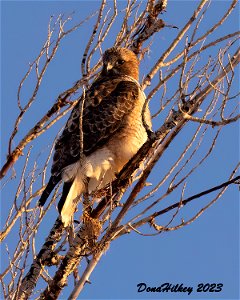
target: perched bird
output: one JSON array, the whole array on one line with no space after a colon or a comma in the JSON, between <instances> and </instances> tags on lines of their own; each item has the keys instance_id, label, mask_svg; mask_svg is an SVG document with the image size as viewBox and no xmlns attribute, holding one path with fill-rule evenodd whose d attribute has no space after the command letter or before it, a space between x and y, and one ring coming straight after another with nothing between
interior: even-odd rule
<instances>
[{"instance_id":1,"label":"perched bird","mask_svg":"<svg viewBox=\"0 0 240 300\"><path fill-rule=\"evenodd\" d=\"M64 180L63 189L61 198L58 205L59 212L64 226L68 226L72 220L77 204L82 193L90 193L99 190L111 182L124 166L137 152L147 139L147 134L142 122L142 113L145 97L138 82L139 72L139 62L137 57L131 50L124 48L110 48L103 54L103 67L99 76L85 94L84 98L79 100L73 109L64 129L56 144L54 153L50 179L39 201L39 205L43 206L51 192L59 181ZM151 127L151 120L148 106L145 111L145 119L149 127ZM81 112L82 100L84 101L82 113ZM80 141L80 136L82 136L82 148ZM82 114L82 121L79 121Z\"/></svg>"}]
</instances>

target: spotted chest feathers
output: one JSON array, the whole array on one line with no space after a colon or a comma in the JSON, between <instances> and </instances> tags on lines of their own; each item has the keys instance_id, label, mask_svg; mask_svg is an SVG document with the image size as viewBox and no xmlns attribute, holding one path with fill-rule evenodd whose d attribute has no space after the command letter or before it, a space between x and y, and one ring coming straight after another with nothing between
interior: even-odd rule
<instances>
[{"instance_id":1,"label":"spotted chest feathers","mask_svg":"<svg viewBox=\"0 0 240 300\"><path fill-rule=\"evenodd\" d=\"M142 123L142 110L145 100L143 93L139 89L139 97L137 101L139 101L135 106L131 113L124 118L121 130L119 130L119 134L113 137L109 142L107 146L110 151L114 154L114 158L115 172L118 173L123 167L137 152L146 141L147 139L147 134L145 129ZM148 106L145 112L145 117L148 124L151 128L150 114Z\"/></svg>"},{"instance_id":2,"label":"spotted chest feathers","mask_svg":"<svg viewBox=\"0 0 240 300\"><path fill-rule=\"evenodd\" d=\"M86 160L83 166L85 174L90 178L88 185L88 192L94 191L103 187L110 182L115 179L116 174L120 172L123 167L137 152L146 141L147 139L147 134L142 122L142 110L145 100L144 94L140 91L140 98L136 101L141 101L134 108L131 113L124 118L121 130L113 137L109 141L106 145L95 153L86 158ZM149 108L147 107L145 114L146 121L151 128L150 113Z\"/></svg>"},{"instance_id":3,"label":"spotted chest feathers","mask_svg":"<svg viewBox=\"0 0 240 300\"><path fill-rule=\"evenodd\" d=\"M140 103L137 103L131 113L124 117L121 128L119 130L108 142L104 147L102 147L93 153L85 157L82 162L78 162L70 166L65 169L63 178L65 182L71 178L75 177L82 189L83 185L79 183L86 181L86 177L88 178L87 192L91 193L92 192L102 188L115 179L116 174L120 172L123 167L137 152L146 141L147 139L147 134L142 122L142 110L145 100L144 94L140 91L140 94L137 100ZM146 107L145 118L149 126L151 127L150 114L148 107Z\"/></svg>"}]
</instances>

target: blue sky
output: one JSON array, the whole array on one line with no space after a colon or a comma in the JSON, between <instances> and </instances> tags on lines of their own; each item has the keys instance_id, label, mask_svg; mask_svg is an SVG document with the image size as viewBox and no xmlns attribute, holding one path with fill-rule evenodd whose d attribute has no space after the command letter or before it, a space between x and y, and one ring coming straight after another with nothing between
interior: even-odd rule
<instances>
[{"instance_id":1,"label":"blue sky","mask_svg":"<svg viewBox=\"0 0 240 300\"><path fill-rule=\"evenodd\" d=\"M143 237L134 232L120 238L112 243L110 248L103 257L91 276L92 284L86 286L80 298L97 299L206 299L239 299L239 207L237 186L231 186L219 201L192 224L176 231L166 233L153 237ZM77 22L98 8L99 1L3 1L1 5L1 25L2 29L1 52L1 157L3 162L7 152L7 141L17 114L17 104L16 97L18 85L28 67L28 63L34 59L42 45L47 33L47 26L50 16L62 13L67 15L75 11L73 22ZM16 144L35 121L39 119L54 102L59 93L70 87L80 77L80 61L88 36L92 29L93 20L66 39L49 69L44 80L37 101L42 104L31 110L26 119L20 127L19 134L16 138ZM212 158L199 169L188 184L185 197L190 196L227 180L230 173L238 161L238 124L233 124L223 129ZM182 283L186 286L196 287L199 283L223 283L222 293L200 293L194 292L189 296L183 293L167 293L163 294L151 293L137 293L137 285L140 281L152 286L158 286L163 283L168 282L173 284ZM162 16L166 22L181 28L194 10L197 1L169 1L167 12ZM141 64L141 76L147 68L177 34L177 30L166 28L158 34L150 55ZM176 154L181 148L183 142L193 130L187 127L169 149L170 154L163 158L149 179L154 183L163 169L168 168L169 160L176 160ZM50 144L66 118L39 138L33 150L33 160L40 151ZM208 22L203 23L203 29L219 18L230 4L230 1L213 1ZM44 239L58 214L53 208L46 217L38 233L37 250L39 250ZM222 29L215 33L217 37L235 31L239 28L237 9L226 23ZM15 197L11 192L16 184L12 182L9 189L5 189L1 196L1 213L4 221L5 213ZM184 212L186 218L213 197L209 196L189 205ZM116 35L118 28L117 23L105 46L111 47L112 38ZM69 285L63 292L61 299L66 299L73 284L71 279ZM175 202L178 195L174 194L163 207ZM4 270L6 254L2 247L2 268ZM14 235L6 241L11 251ZM26 87L23 91L23 99L29 95L29 91ZM157 110L154 100L151 104L151 111ZM16 172L22 164L21 160L16 166ZM161 124L162 119L157 119L155 125ZM158 223L167 220L164 216ZM124 7L125 1L118 2ZM30 78L28 87L33 82Z\"/></svg>"}]
</instances>

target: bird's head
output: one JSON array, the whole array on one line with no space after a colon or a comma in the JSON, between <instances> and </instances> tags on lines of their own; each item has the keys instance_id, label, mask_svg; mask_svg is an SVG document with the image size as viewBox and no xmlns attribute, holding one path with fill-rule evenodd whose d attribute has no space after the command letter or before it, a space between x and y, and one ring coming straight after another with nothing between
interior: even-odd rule
<instances>
[{"instance_id":1,"label":"bird's head","mask_svg":"<svg viewBox=\"0 0 240 300\"><path fill-rule=\"evenodd\" d=\"M139 74L139 61L136 55L130 50L126 48L111 48L107 50L106 50L103 56L103 65L102 74L105 75L127 75L132 77L137 80L138 80Z\"/></svg>"}]
</instances>

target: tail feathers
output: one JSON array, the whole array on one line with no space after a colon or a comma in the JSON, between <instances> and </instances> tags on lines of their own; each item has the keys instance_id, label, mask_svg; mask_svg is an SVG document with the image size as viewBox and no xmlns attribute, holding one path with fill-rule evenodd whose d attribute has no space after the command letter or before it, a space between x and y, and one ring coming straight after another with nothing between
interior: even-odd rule
<instances>
[{"instance_id":1,"label":"tail feathers","mask_svg":"<svg viewBox=\"0 0 240 300\"><path fill-rule=\"evenodd\" d=\"M73 183L73 181L68 181L70 182L64 182L63 186L62 195L60 199L58 205L58 209L60 215L63 207L68 194Z\"/></svg>"},{"instance_id":2,"label":"tail feathers","mask_svg":"<svg viewBox=\"0 0 240 300\"><path fill-rule=\"evenodd\" d=\"M38 203L39 206L44 206L44 205L47 200L47 199L51 193L54 188L61 179L61 175L57 176L58 177L54 176L51 176L48 183L39 200Z\"/></svg>"},{"instance_id":3,"label":"tail feathers","mask_svg":"<svg viewBox=\"0 0 240 300\"><path fill-rule=\"evenodd\" d=\"M61 216L61 220L66 228L71 222L78 203L80 198L80 195L84 192L85 188L84 182L77 175L76 177L73 181L64 183L62 196L59 202L58 206L59 212Z\"/></svg>"}]
</instances>

